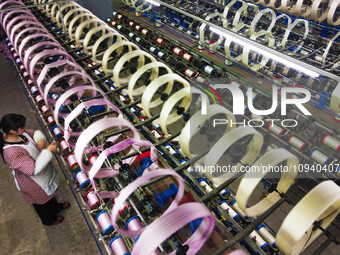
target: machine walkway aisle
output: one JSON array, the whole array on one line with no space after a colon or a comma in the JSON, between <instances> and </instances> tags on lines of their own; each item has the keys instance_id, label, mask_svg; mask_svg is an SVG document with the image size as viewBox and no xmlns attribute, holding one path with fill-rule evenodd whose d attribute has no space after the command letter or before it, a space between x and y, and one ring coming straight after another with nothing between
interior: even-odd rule
<instances>
[{"instance_id":1,"label":"machine walkway aisle","mask_svg":"<svg viewBox=\"0 0 340 255\"><path fill-rule=\"evenodd\" d=\"M101 254L92 236L76 202L57 163L53 162L60 175L60 181L59 192L56 198L60 201L70 201L72 207L61 213L65 218L61 225L53 226L43 226L35 212L32 206L26 205L21 195L16 188L10 170L1 159L0 162L0 177L1 181L0 190L0 254L5 255L54 255ZM0 79L1 96L0 105L0 117L9 112L24 114L27 119L27 128L41 129L36 117L23 91L19 82L19 78L10 60L5 59L3 54L0 52L0 68L1 72Z\"/></svg>"}]
</instances>

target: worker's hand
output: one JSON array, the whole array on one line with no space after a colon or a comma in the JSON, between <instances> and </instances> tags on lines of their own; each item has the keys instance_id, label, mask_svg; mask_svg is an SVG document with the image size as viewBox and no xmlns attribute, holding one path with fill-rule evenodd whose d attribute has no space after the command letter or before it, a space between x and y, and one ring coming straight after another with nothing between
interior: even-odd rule
<instances>
[{"instance_id":1,"label":"worker's hand","mask_svg":"<svg viewBox=\"0 0 340 255\"><path fill-rule=\"evenodd\" d=\"M47 149L51 151L52 152L56 152L57 150L57 146L56 141L53 141L52 143L47 146Z\"/></svg>"},{"instance_id":2,"label":"worker's hand","mask_svg":"<svg viewBox=\"0 0 340 255\"><path fill-rule=\"evenodd\" d=\"M38 147L40 151L46 147L46 143L45 140L39 140L37 143Z\"/></svg>"}]
</instances>

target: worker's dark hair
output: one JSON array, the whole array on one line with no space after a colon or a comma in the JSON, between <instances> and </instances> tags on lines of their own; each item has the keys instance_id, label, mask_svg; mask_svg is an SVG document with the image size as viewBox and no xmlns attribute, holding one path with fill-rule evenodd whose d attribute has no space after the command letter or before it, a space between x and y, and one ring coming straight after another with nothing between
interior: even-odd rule
<instances>
[{"instance_id":1,"label":"worker's dark hair","mask_svg":"<svg viewBox=\"0 0 340 255\"><path fill-rule=\"evenodd\" d=\"M3 132L4 133L0 132L0 152L3 159L3 149L5 142L4 138L3 133L8 134L10 133L10 130L16 131L20 128L24 128L26 123L26 117L20 114L16 114L10 113L12 114L7 114L3 116L0 122L0 128Z\"/></svg>"}]
</instances>

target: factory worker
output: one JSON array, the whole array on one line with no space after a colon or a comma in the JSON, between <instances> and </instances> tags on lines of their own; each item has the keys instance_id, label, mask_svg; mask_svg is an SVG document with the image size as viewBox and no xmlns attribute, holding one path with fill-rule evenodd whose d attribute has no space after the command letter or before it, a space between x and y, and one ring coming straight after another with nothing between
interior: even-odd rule
<instances>
[{"instance_id":1,"label":"factory worker","mask_svg":"<svg viewBox=\"0 0 340 255\"><path fill-rule=\"evenodd\" d=\"M0 134L0 151L3 159L10 167L13 171L12 172L16 186L21 193L27 205L31 203L44 225L56 225L61 223L64 218L57 214L61 211L69 207L71 203L57 203L55 197L59 182L59 176L57 172L53 167L51 163L53 153L58 149L54 141L45 148L46 143L46 139L43 133L38 130L26 130L25 127L26 118L22 115L16 114L7 114L0 120L0 128L2 131Z\"/></svg>"}]
</instances>

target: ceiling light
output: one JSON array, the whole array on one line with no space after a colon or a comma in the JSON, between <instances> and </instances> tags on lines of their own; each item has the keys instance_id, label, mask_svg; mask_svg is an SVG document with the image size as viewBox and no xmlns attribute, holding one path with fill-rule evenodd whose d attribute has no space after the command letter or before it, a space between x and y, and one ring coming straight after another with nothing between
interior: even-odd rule
<instances>
[{"instance_id":1,"label":"ceiling light","mask_svg":"<svg viewBox=\"0 0 340 255\"><path fill-rule=\"evenodd\" d=\"M150 3L156 6L160 6L160 3L157 2L152 0L146 0L146 2Z\"/></svg>"},{"instance_id":2,"label":"ceiling light","mask_svg":"<svg viewBox=\"0 0 340 255\"><path fill-rule=\"evenodd\" d=\"M233 36L226 33L219 29L212 27L208 28L214 32L221 36L226 37L232 37L232 41L238 44L251 49L251 50L256 52L268 58L272 59L285 65L290 68L292 68L304 73L314 78L319 77L319 74L313 71L303 67L288 60L282 58L264 50L257 47L249 43L234 37Z\"/></svg>"}]
</instances>

